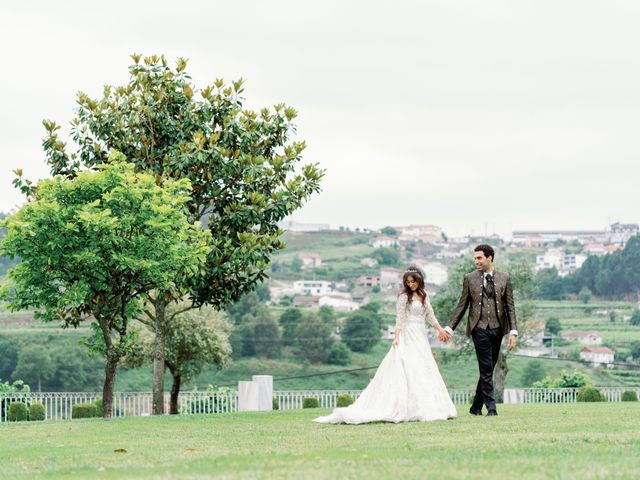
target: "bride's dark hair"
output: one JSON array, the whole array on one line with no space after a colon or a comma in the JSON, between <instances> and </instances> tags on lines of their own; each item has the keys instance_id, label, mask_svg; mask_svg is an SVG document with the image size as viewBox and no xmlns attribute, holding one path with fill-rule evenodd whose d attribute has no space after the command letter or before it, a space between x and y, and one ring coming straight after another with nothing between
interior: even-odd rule
<instances>
[{"instance_id":1,"label":"bride's dark hair","mask_svg":"<svg viewBox=\"0 0 640 480\"><path fill-rule=\"evenodd\" d=\"M403 278L403 293L407 295L407 305L411 305L410 304L413 298L414 293L407 284L407 280L410 276L418 283L418 287L415 293L418 293L420 300L423 305L425 304L426 295L424 279L424 275L418 267L411 265L407 269L404 273Z\"/></svg>"}]
</instances>

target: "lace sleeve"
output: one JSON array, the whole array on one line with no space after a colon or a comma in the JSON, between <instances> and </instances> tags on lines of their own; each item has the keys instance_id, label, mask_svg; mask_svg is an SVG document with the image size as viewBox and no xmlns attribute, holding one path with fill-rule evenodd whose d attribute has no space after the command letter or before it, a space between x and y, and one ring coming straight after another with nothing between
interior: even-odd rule
<instances>
[{"instance_id":1,"label":"lace sleeve","mask_svg":"<svg viewBox=\"0 0 640 480\"><path fill-rule=\"evenodd\" d=\"M401 330L404 328L406 321L406 315L407 297L404 293L398 296L396 307L396 330Z\"/></svg>"},{"instance_id":2,"label":"lace sleeve","mask_svg":"<svg viewBox=\"0 0 640 480\"><path fill-rule=\"evenodd\" d=\"M429 295L425 292L426 293L425 304L425 316L427 321L431 326L435 327L440 324L439 323L436 317L433 309L431 304Z\"/></svg>"}]
</instances>

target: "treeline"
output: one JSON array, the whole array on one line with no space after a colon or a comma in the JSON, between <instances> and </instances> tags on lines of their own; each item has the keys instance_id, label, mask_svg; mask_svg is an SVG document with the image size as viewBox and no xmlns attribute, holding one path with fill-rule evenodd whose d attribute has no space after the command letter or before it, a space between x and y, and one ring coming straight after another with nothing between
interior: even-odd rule
<instances>
[{"instance_id":1,"label":"treeline","mask_svg":"<svg viewBox=\"0 0 640 480\"><path fill-rule=\"evenodd\" d=\"M41 391L95 391L101 387L104 367L101 359L96 357L87 357L87 353L80 348L69 348L69 344L51 345L50 340L45 343L29 341L20 342L15 340L14 335L0 335L0 380L5 381L23 380L32 390Z\"/></svg>"},{"instance_id":2,"label":"treeline","mask_svg":"<svg viewBox=\"0 0 640 480\"><path fill-rule=\"evenodd\" d=\"M595 256L589 256L582 266L573 273L565 277L560 277L555 268L542 270L536 276L538 295L541 299L552 300L561 300L570 295L576 295L581 292L591 292L597 296L609 299L622 299L629 296L635 297L640 290L640 236L635 236L628 241L624 249L601 257Z\"/></svg>"},{"instance_id":3,"label":"treeline","mask_svg":"<svg viewBox=\"0 0 640 480\"><path fill-rule=\"evenodd\" d=\"M337 313L333 308L325 306L316 311L312 311L295 308L287 308L277 317L264 303L269 300L269 289L262 284L254 292L244 296L239 302L229 306L226 310L229 319L235 326L230 338L234 358L251 357L258 357L274 359L295 358L318 364L323 363L338 365L347 365L351 363L351 352L369 352L380 340L385 320L378 303L373 302L348 315L339 322Z\"/></svg>"}]
</instances>

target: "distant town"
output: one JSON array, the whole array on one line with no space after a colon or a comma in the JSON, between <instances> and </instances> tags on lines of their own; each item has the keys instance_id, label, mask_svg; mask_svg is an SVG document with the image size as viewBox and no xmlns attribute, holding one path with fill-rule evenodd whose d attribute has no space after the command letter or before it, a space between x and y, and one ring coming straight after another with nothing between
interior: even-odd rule
<instances>
[{"instance_id":1,"label":"distant town","mask_svg":"<svg viewBox=\"0 0 640 480\"><path fill-rule=\"evenodd\" d=\"M628 240L640 233L639 224L614 223L604 230L516 230L509 241L497 235L448 237L441 227L430 225L389 226L379 230L339 228L331 230L327 224L308 224L284 221L280 226L286 231L285 240L290 246L275 257L269 285L273 304L277 305L316 309L325 306L347 315L373 300L380 302L389 313L401 284L401 279L406 265L412 264L421 268L425 273L428 291L433 295L447 284L451 268L471 252L477 243L490 243L498 248L497 265L506 260L524 258L531 263L536 272L553 268L561 278L578 270L590 256L603 256L623 249ZM603 345L602 335L596 331L567 331L557 337L560 344L582 345L579 359L596 364L611 364L614 360L614 351ZM538 332L531 335L521 351L534 355L549 354L548 345L543 345L545 325L540 323ZM394 332L393 322L390 315L387 329L383 333L383 339L392 339ZM437 346L446 348L432 334L430 341Z\"/></svg>"}]
</instances>

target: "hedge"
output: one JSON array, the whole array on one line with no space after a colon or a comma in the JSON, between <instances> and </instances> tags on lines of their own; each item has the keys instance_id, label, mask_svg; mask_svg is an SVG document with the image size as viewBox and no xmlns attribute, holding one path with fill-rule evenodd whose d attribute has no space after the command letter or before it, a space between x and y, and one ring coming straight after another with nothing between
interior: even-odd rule
<instances>
[{"instance_id":1,"label":"hedge","mask_svg":"<svg viewBox=\"0 0 640 480\"><path fill-rule=\"evenodd\" d=\"M45 406L41 403L32 403L29 407L29 421L45 421Z\"/></svg>"},{"instance_id":2,"label":"hedge","mask_svg":"<svg viewBox=\"0 0 640 480\"><path fill-rule=\"evenodd\" d=\"M72 417L73 419L97 417L97 407L95 403L81 403L73 405L72 410Z\"/></svg>"},{"instance_id":3,"label":"hedge","mask_svg":"<svg viewBox=\"0 0 640 480\"><path fill-rule=\"evenodd\" d=\"M28 409L26 404L21 402L14 402L9 405L8 416L8 421L28 421Z\"/></svg>"},{"instance_id":4,"label":"hedge","mask_svg":"<svg viewBox=\"0 0 640 480\"><path fill-rule=\"evenodd\" d=\"M303 399L303 405L302 403L303 408L319 408L319 402L317 398L313 397L307 397Z\"/></svg>"},{"instance_id":5,"label":"hedge","mask_svg":"<svg viewBox=\"0 0 640 480\"><path fill-rule=\"evenodd\" d=\"M341 393L343 394L338 395L336 403L337 408L338 407L346 407L350 405L354 402L353 398L349 394L345 393Z\"/></svg>"}]
</instances>

